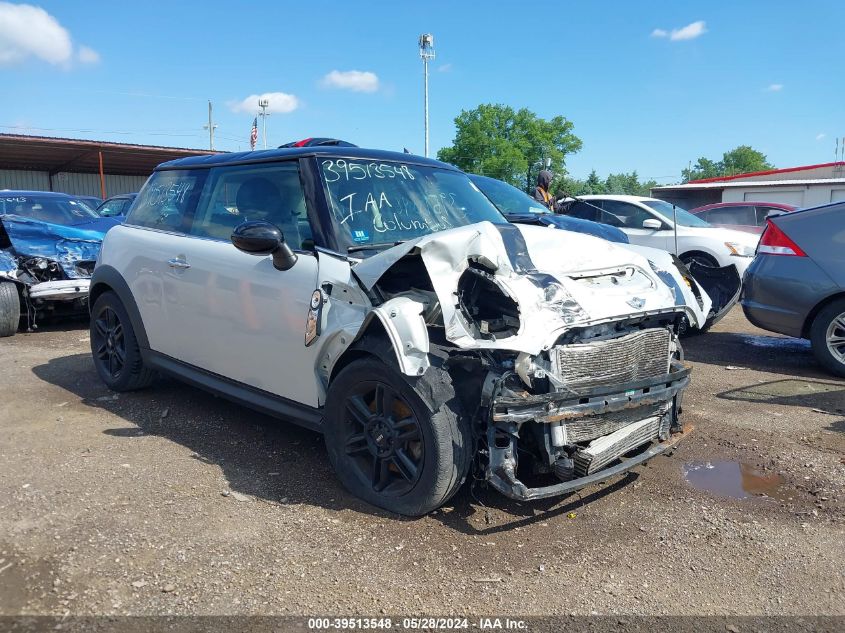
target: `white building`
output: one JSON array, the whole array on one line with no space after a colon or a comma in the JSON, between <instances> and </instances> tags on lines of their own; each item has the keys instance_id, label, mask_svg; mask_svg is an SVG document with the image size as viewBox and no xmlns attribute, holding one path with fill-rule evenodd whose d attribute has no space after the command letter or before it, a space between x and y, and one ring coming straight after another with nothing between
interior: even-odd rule
<instances>
[{"instance_id":1,"label":"white building","mask_svg":"<svg viewBox=\"0 0 845 633\"><path fill-rule=\"evenodd\" d=\"M651 189L652 196L688 209L712 203L753 201L791 204L800 207L808 207L845 200L845 161L772 170L698 180L685 184L659 186Z\"/></svg>"}]
</instances>

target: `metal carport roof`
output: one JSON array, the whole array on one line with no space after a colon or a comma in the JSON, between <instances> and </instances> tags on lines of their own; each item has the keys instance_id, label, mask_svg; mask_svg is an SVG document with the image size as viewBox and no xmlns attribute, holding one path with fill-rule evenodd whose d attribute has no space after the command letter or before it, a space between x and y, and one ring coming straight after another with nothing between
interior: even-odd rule
<instances>
[{"instance_id":1,"label":"metal carport roof","mask_svg":"<svg viewBox=\"0 0 845 633\"><path fill-rule=\"evenodd\" d=\"M0 169L29 170L45 171L51 174L65 172L98 173L100 169L100 155L102 152L103 170L107 174L147 176L160 163L178 158L221 153L207 150L130 144L77 139L7 134L0 134Z\"/></svg>"}]
</instances>

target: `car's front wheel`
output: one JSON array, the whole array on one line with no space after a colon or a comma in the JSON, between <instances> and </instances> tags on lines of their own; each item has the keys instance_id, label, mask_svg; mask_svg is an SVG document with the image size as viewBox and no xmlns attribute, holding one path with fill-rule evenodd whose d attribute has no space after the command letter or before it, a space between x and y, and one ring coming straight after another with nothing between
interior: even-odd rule
<instances>
[{"instance_id":1,"label":"car's front wheel","mask_svg":"<svg viewBox=\"0 0 845 633\"><path fill-rule=\"evenodd\" d=\"M115 391L131 391L148 386L154 378L155 373L145 367L132 324L124 307L117 295L112 292L104 292L95 302L91 312L90 331L90 341L94 365L100 377L109 388Z\"/></svg>"},{"instance_id":2,"label":"car's front wheel","mask_svg":"<svg viewBox=\"0 0 845 633\"><path fill-rule=\"evenodd\" d=\"M833 302L821 310L816 316L810 328L810 338L813 351L820 364L833 373L845 377L845 299L840 299Z\"/></svg>"},{"instance_id":3,"label":"car's front wheel","mask_svg":"<svg viewBox=\"0 0 845 633\"><path fill-rule=\"evenodd\" d=\"M354 361L342 370L331 383L327 396L325 438L330 459L342 483L354 494L372 504L397 513L412 516L423 515L441 506L457 491L468 471L472 454L472 444L468 421L462 416L448 373L432 365L421 378L409 378L380 360L371 357Z\"/></svg>"}]
</instances>

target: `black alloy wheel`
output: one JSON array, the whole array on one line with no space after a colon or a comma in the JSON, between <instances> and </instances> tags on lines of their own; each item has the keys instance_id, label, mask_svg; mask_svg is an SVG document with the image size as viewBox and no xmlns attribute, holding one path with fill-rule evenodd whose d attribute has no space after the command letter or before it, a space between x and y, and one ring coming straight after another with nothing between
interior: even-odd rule
<instances>
[{"instance_id":1,"label":"black alloy wheel","mask_svg":"<svg viewBox=\"0 0 845 633\"><path fill-rule=\"evenodd\" d=\"M145 367L134 328L125 308L116 294L108 290L95 299L91 312L90 331L90 341L93 361L98 374L107 387L115 391L130 391L146 387L155 379L155 372Z\"/></svg>"},{"instance_id":2,"label":"black alloy wheel","mask_svg":"<svg viewBox=\"0 0 845 633\"><path fill-rule=\"evenodd\" d=\"M473 453L473 443L469 419L463 415L449 374L443 367L433 364L420 376L407 376L401 373L391 357L385 354L380 357L368 356L351 361L332 378L326 395L324 434L328 455L340 481L353 494L374 505L406 516L421 516L441 506L457 491L468 473ZM375 337L361 341L361 349L384 350L392 354L389 343Z\"/></svg>"},{"instance_id":3,"label":"black alloy wheel","mask_svg":"<svg viewBox=\"0 0 845 633\"><path fill-rule=\"evenodd\" d=\"M345 405L345 434L343 440L346 454L350 459L359 478L378 494L396 496L405 494L412 489L419 479L423 468L425 450L419 422L408 404L394 388L381 382L367 381L359 383L347 397Z\"/></svg>"},{"instance_id":4,"label":"black alloy wheel","mask_svg":"<svg viewBox=\"0 0 845 633\"><path fill-rule=\"evenodd\" d=\"M123 327L119 317L112 308L106 307L94 320L91 335L91 339L95 362L100 365L101 370L114 380L118 380L126 364L126 346Z\"/></svg>"}]
</instances>

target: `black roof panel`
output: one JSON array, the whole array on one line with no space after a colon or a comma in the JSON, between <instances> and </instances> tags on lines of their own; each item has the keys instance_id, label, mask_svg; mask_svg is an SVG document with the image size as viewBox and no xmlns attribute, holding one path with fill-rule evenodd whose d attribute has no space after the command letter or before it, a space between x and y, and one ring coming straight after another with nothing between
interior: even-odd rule
<instances>
[{"instance_id":1,"label":"black roof panel","mask_svg":"<svg viewBox=\"0 0 845 633\"><path fill-rule=\"evenodd\" d=\"M338 157L369 160L380 160L425 165L456 170L454 166L432 159L406 153L353 147L330 146L275 149L188 157L163 163L155 170L187 169L238 164L257 163L311 156Z\"/></svg>"}]
</instances>

